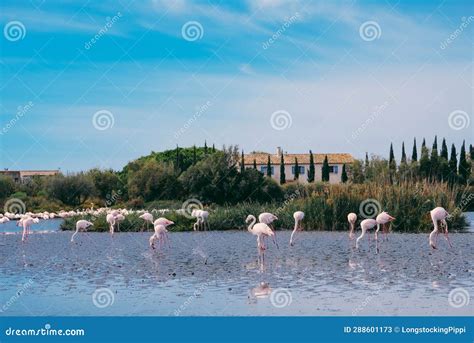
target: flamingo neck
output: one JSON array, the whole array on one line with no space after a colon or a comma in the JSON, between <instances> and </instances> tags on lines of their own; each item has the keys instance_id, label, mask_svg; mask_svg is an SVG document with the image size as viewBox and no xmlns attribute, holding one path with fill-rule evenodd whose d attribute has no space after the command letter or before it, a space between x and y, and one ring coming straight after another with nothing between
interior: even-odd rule
<instances>
[{"instance_id":1,"label":"flamingo neck","mask_svg":"<svg viewBox=\"0 0 474 343\"><path fill-rule=\"evenodd\" d=\"M256 222L256 218L255 216L251 216L251 222L248 227L248 231L251 232L252 232L253 226L254 226Z\"/></svg>"}]
</instances>

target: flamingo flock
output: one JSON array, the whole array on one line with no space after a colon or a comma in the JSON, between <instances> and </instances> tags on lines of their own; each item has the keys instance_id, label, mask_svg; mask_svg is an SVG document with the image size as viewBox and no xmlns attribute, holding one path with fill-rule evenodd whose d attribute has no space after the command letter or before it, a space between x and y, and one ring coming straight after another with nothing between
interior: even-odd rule
<instances>
[{"instance_id":1,"label":"flamingo flock","mask_svg":"<svg viewBox=\"0 0 474 343\"><path fill-rule=\"evenodd\" d=\"M42 219L67 218L78 215L87 215L97 216L105 213L110 235L114 235L116 229L120 232L120 223L130 214L134 212L140 214L139 218L143 220L147 227L152 224L155 231L149 239L149 247L154 249L157 242L159 247L170 246L170 242L167 228L175 223L162 216L154 220L153 214L145 211L117 210L102 208L95 210L91 208L83 211L61 211L57 213L51 213L47 212L18 214L10 213L0 214L0 224L6 223L12 220L18 220L17 225L22 228L22 242L26 241L30 233L31 226ZM258 220L253 214L247 215L246 222L248 231L255 236L259 258L264 259L264 253L267 248L264 240L269 237L273 240L275 246L279 249L276 239L276 232L273 223L278 220L277 216L269 212L259 213ZM367 235L370 243L370 230L374 230L374 237L377 245L380 231L382 229L383 239L387 242L392 223L397 219L385 211L378 214L375 219L371 218L363 219L360 223L361 234L356 238L355 247L359 249L362 239ZM437 249L437 240L439 233L443 233L448 244L452 247L448 234L448 225L446 220L450 214L442 207L437 207L429 212L434 228L428 237L429 244L432 249ZM191 215L197 220L193 225L194 231L209 230L209 212L201 209L194 209ZM304 229L302 225L305 215L301 210L293 213L294 227L290 237L289 245L294 246L298 233ZM76 229L71 238L72 243L77 233L86 231L95 224L86 220L77 220ZM349 237L351 241L355 238L354 233L356 229L357 213L348 213L347 218L349 225ZM161 210L160 215L168 210Z\"/></svg>"}]
</instances>

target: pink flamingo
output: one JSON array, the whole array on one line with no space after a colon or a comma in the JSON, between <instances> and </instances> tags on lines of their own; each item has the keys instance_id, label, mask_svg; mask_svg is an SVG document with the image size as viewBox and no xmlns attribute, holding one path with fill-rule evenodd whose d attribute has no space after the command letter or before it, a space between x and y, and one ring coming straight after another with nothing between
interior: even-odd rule
<instances>
[{"instance_id":1,"label":"pink flamingo","mask_svg":"<svg viewBox=\"0 0 474 343\"><path fill-rule=\"evenodd\" d=\"M106 220L109 225L109 230L111 235L115 234L114 233L115 217L116 216L112 213L108 213L106 217Z\"/></svg>"},{"instance_id":2,"label":"pink flamingo","mask_svg":"<svg viewBox=\"0 0 474 343\"><path fill-rule=\"evenodd\" d=\"M448 234L448 225L446 219L450 214L442 207L437 207L430 212L431 218L434 226L434 230L430 233L429 238L429 244L433 249L437 249L436 246L437 239L439 232L439 228L438 224L440 221L443 228L444 226L444 231L445 237L448 242L449 246L452 248L451 242L450 242Z\"/></svg>"},{"instance_id":3,"label":"pink flamingo","mask_svg":"<svg viewBox=\"0 0 474 343\"><path fill-rule=\"evenodd\" d=\"M158 224L154 225L154 230L155 230L154 234L150 237L149 242L151 248L155 249L155 242L157 239L162 247L166 241L170 246L169 242L167 226L172 225L175 223L165 218L160 218L161 220L161 224Z\"/></svg>"},{"instance_id":4,"label":"pink flamingo","mask_svg":"<svg viewBox=\"0 0 474 343\"><path fill-rule=\"evenodd\" d=\"M377 225L377 221L374 219L366 219L361 222L361 228L362 232L360 236L357 238L356 242L356 246L357 250L359 248L358 244L359 242L364 236L367 230L372 229Z\"/></svg>"},{"instance_id":5,"label":"pink flamingo","mask_svg":"<svg viewBox=\"0 0 474 343\"><path fill-rule=\"evenodd\" d=\"M148 225L149 223L153 224L153 215L147 212L139 216L139 218L143 219L145 222L148 230Z\"/></svg>"},{"instance_id":6,"label":"pink flamingo","mask_svg":"<svg viewBox=\"0 0 474 343\"><path fill-rule=\"evenodd\" d=\"M276 239L276 231L273 225L273 222L279 219L278 218L278 217L271 213L265 212L264 212L260 214L259 215L258 217L259 223L263 223L269 226L270 228L274 233L273 238L273 240L278 249L279 249Z\"/></svg>"},{"instance_id":7,"label":"pink flamingo","mask_svg":"<svg viewBox=\"0 0 474 343\"><path fill-rule=\"evenodd\" d=\"M72 236L71 238L71 242L74 242L74 238L76 234L80 231L86 231L88 227L93 226L93 223L90 222L86 220L78 220L76 223L76 230Z\"/></svg>"},{"instance_id":8,"label":"pink flamingo","mask_svg":"<svg viewBox=\"0 0 474 343\"><path fill-rule=\"evenodd\" d=\"M304 218L304 212L300 211L296 211L293 215L295 222L294 229L290 237L290 246L293 246L295 237L297 231L301 231L302 230L302 226L301 223Z\"/></svg>"},{"instance_id":9,"label":"pink flamingo","mask_svg":"<svg viewBox=\"0 0 474 343\"><path fill-rule=\"evenodd\" d=\"M257 236L257 247L259 252L259 256L262 256L262 262L264 258L263 252L266 250L264 240L265 237L274 237L274 233L268 225L264 223L256 223L256 217L252 215L248 215L246 219L246 223L249 224L248 229L249 232Z\"/></svg>"},{"instance_id":10,"label":"pink flamingo","mask_svg":"<svg viewBox=\"0 0 474 343\"><path fill-rule=\"evenodd\" d=\"M375 232L375 238L377 241L378 237L378 233L380 230L380 225L382 225L382 227L385 239L387 239L387 235L390 230L391 224L391 222L395 220L395 218L390 215L386 212L381 212L381 213L377 215L376 219L377 223L377 228Z\"/></svg>"},{"instance_id":11,"label":"pink flamingo","mask_svg":"<svg viewBox=\"0 0 474 343\"><path fill-rule=\"evenodd\" d=\"M123 214L119 213L115 216L115 221L117 224L117 230L120 231L120 221L121 223L124 219L125 221L125 216Z\"/></svg>"},{"instance_id":12,"label":"pink flamingo","mask_svg":"<svg viewBox=\"0 0 474 343\"><path fill-rule=\"evenodd\" d=\"M349 224L349 238L352 240L354 238L354 234L355 226L357 219L357 215L354 213L349 213L347 217Z\"/></svg>"},{"instance_id":13,"label":"pink flamingo","mask_svg":"<svg viewBox=\"0 0 474 343\"><path fill-rule=\"evenodd\" d=\"M21 219L20 219L18 223L19 227L21 225L23 229L22 238L22 242L24 242L29 234L30 232L31 225L34 223L38 223L39 221L39 219L30 217L26 217Z\"/></svg>"}]
</instances>

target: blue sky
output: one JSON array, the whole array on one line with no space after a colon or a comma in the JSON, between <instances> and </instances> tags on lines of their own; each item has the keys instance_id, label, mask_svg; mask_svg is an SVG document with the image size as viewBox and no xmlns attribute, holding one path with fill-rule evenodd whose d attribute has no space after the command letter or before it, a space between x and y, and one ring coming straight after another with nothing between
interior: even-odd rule
<instances>
[{"instance_id":1,"label":"blue sky","mask_svg":"<svg viewBox=\"0 0 474 343\"><path fill-rule=\"evenodd\" d=\"M223 1L52 1L2 1L0 16L3 34L1 38L0 167L13 169L60 168L64 171L75 171L95 167L120 169L130 160L153 151L208 142L217 146L237 144L246 151L274 151L277 145L289 152L348 152L359 158L367 152L387 156L390 142L394 142L396 158L400 157L401 142L405 141L410 152L413 136L431 143L435 134L459 146L464 138L471 144L473 133L473 47L474 7L469 1L311 1L260 0L235 2ZM93 121L103 116L111 121Z\"/></svg>"}]
</instances>

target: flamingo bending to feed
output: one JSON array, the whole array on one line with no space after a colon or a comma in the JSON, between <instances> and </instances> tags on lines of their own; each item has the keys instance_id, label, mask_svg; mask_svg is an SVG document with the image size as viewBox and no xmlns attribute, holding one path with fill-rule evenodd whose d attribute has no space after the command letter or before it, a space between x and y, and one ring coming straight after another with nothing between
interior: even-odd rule
<instances>
[{"instance_id":1,"label":"flamingo bending to feed","mask_svg":"<svg viewBox=\"0 0 474 343\"><path fill-rule=\"evenodd\" d=\"M357 215L354 213L349 213L347 217L349 224L349 238L352 240L354 237L355 226L357 219Z\"/></svg>"},{"instance_id":2,"label":"flamingo bending to feed","mask_svg":"<svg viewBox=\"0 0 474 343\"><path fill-rule=\"evenodd\" d=\"M205 230L206 230L210 229L209 222L208 223L209 212L204 210L196 209L195 208L192 212L192 216L197 218L196 222L193 226L194 231L200 230L201 228Z\"/></svg>"},{"instance_id":3,"label":"flamingo bending to feed","mask_svg":"<svg viewBox=\"0 0 474 343\"><path fill-rule=\"evenodd\" d=\"M301 223L304 218L304 212L300 211L295 211L297 212L294 212L293 216L295 220L294 230L293 231L290 238L290 246L293 246L295 238L296 232L302 230L302 226Z\"/></svg>"},{"instance_id":4,"label":"flamingo bending to feed","mask_svg":"<svg viewBox=\"0 0 474 343\"><path fill-rule=\"evenodd\" d=\"M154 230L155 230L154 234L150 237L149 242L151 248L155 249L155 241L158 240L160 244L160 246L164 245L165 242L167 242L169 247L168 229L167 231L166 226L172 225L175 223L165 218L159 218L160 222L159 224L155 224L154 226Z\"/></svg>"},{"instance_id":5,"label":"flamingo bending to feed","mask_svg":"<svg viewBox=\"0 0 474 343\"><path fill-rule=\"evenodd\" d=\"M252 215L248 215L246 219L246 223L249 224L248 229L249 232L257 236L257 247L259 252L259 256L262 255L263 260L263 253L266 249L264 239L266 237L274 237L274 233L268 225L264 223L256 223L256 217Z\"/></svg>"},{"instance_id":6,"label":"flamingo bending to feed","mask_svg":"<svg viewBox=\"0 0 474 343\"><path fill-rule=\"evenodd\" d=\"M19 227L21 225L23 229L22 236L22 242L24 242L29 234L30 232L31 225L34 223L38 223L39 222L39 218L25 217L21 219L20 219L18 223Z\"/></svg>"},{"instance_id":7,"label":"flamingo bending to feed","mask_svg":"<svg viewBox=\"0 0 474 343\"><path fill-rule=\"evenodd\" d=\"M430 233L429 238L429 244L433 249L437 249L436 246L437 239L439 232L439 221L444 229L445 238L448 242L449 246L452 247L448 234L448 225L446 219L450 214L442 207L437 207L430 212L431 218L434 226L434 230Z\"/></svg>"},{"instance_id":8,"label":"flamingo bending to feed","mask_svg":"<svg viewBox=\"0 0 474 343\"><path fill-rule=\"evenodd\" d=\"M110 229L110 231L109 229L111 235L115 234L114 233L115 217L113 213L109 213L108 215L107 213L106 220L109 225Z\"/></svg>"},{"instance_id":9,"label":"flamingo bending to feed","mask_svg":"<svg viewBox=\"0 0 474 343\"><path fill-rule=\"evenodd\" d=\"M366 219L361 222L361 228L362 232L360 236L357 238L356 243L356 248L358 249L359 246L358 245L359 241L363 238L367 230L372 229L377 225L377 221L374 219Z\"/></svg>"},{"instance_id":10,"label":"flamingo bending to feed","mask_svg":"<svg viewBox=\"0 0 474 343\"><path fill-rule=\"evenodd\" d=\"M148 230L148 225L149 223L153 224L153 215L147 212L139 216L139 218L143 219L145 222Z\"/></svg>"},{"instance_id":11,"label":"flamingo bending to feed","mask_svg":"<svg viewBox=\"0 0 474 343\"><path fill-rule=\"evenodd\" d=\"M88 227L93 226L93 223L90 222L86 220L78 220L76 223L76 230L72 236L71 238L71 242L74 242L74 238L75 236L79 231L83 231L87 230Z\"/></svg>"},{"instance_id":12,"label":"flamingo bending to feed","mask_svg":"<svg viewBox=\"0 0 474 343\"><path fill-rule=\"evenodd\" d=\"M377 224L377 228L375 232L375 238L377 241L378 237L378 233L380 230L380 225L382 225L383 232L386 239L387 239L387 235L390 230L391 224L391 222L395 220L396 219L386 212L381 212L376 218Z\"/></svg>"}]
</instances>

